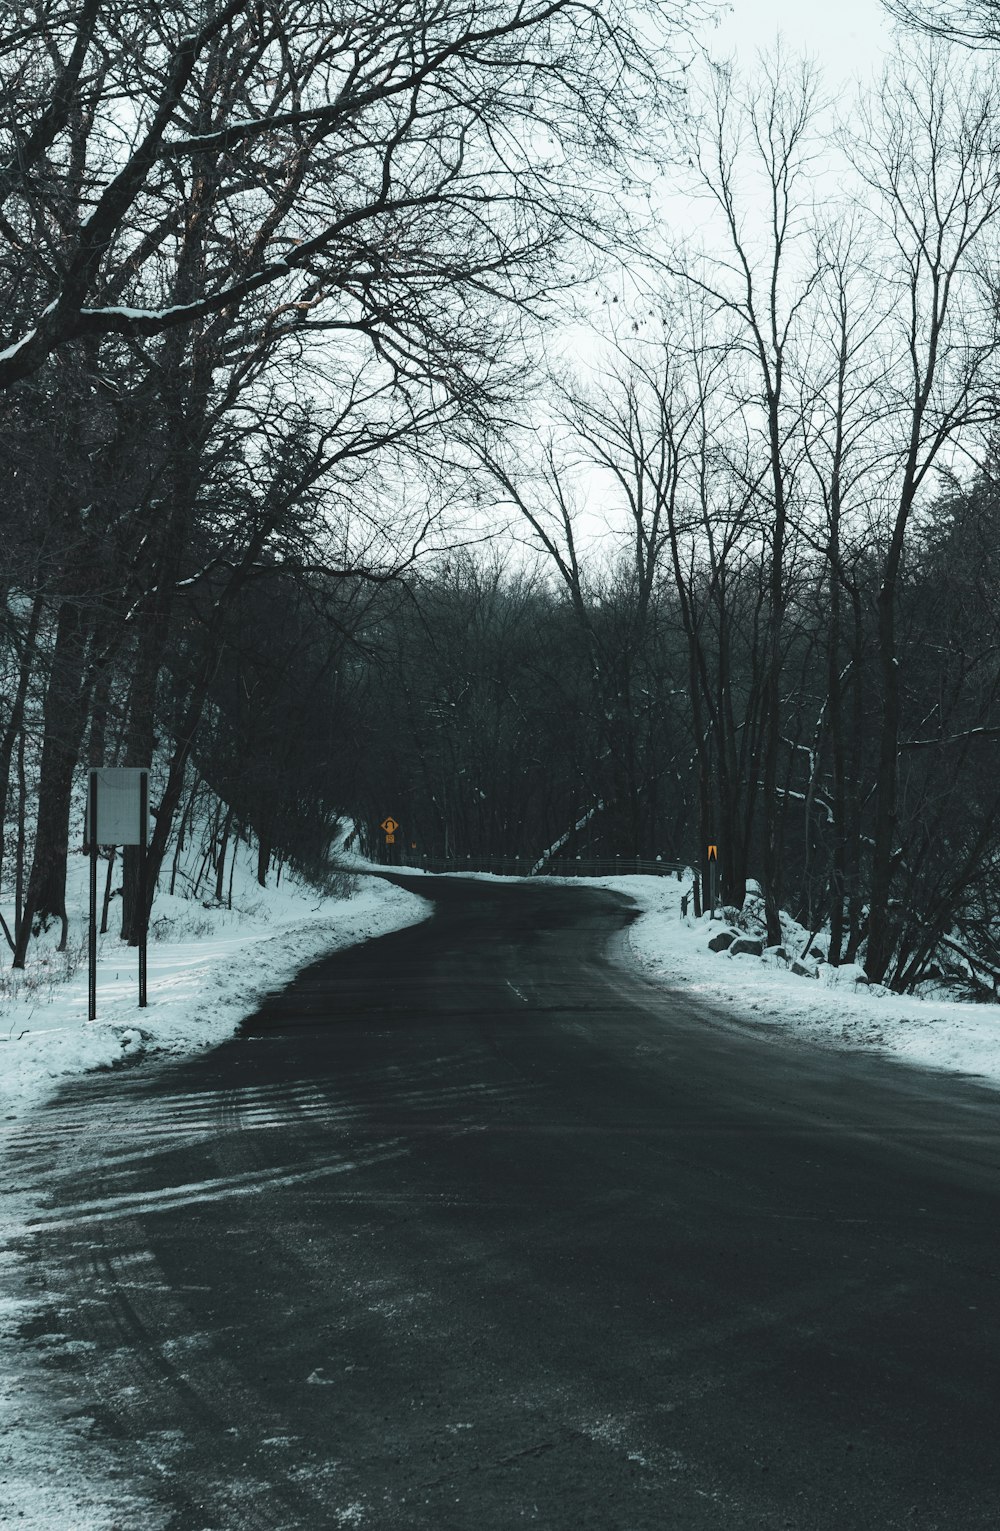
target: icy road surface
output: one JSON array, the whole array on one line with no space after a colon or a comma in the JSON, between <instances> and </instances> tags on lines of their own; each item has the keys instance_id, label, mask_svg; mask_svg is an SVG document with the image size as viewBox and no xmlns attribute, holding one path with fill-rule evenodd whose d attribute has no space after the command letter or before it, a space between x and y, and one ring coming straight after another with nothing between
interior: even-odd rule
<instances>
[{"instance_id":1,"label":"icy road surface","mask_svg":"<svg viewBox=\"0 0 1000 1531\"><path fill-rule=\"evenodd\" d=\"M508 1531L524 1522L555 1531L893 1531L993 1531L1000 1522L1000 1116L994 1091L887 1059L847 1056L730 1026L701 1000L641 978L620 956L631 905L618 893L575 887L418 878L411 884L438 906L432 920L319 962L256 1016L243 1036L199 1057L83 1079L13 1129L5 1151L5 1315L26 1341L0 1425L0 1506L13 1526L162 1531L332 1531ZM41 1416L57 1422L61 1448L47 1463L9 1448Z\"/></svg>"}]
</instances>

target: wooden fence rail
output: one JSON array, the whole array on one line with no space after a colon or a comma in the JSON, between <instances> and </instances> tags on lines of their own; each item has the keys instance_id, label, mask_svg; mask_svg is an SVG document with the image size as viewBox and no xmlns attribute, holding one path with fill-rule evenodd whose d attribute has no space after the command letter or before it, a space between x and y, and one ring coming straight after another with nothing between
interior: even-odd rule
<instances>
[{"instance_id":1,"label":"wooden fence rail","mask_svg":"<svg viewBox=\"0 0 1000 1531\"><path fill-rule=\"evenodd\" d=\"M398 860L387 864L439 873L484 872L507 876L604 877L618 875L673 875L680 881L686 868L684 864L656 858L615 857L591 858L556 856L549 858L539 867L539 857L477 857L473 855L446 857L432 857L403 853Z\"/></svg>"}]
</instances>

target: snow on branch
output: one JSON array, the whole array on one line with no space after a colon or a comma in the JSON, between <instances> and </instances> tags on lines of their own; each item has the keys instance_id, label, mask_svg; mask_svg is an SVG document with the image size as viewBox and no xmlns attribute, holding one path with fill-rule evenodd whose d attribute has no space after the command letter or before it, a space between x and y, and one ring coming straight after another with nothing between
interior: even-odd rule
<instances>
[{"instance_id":1,"label":"snow on branch","mask_svg":"<svg viewBox=\"0 0 1000 1531\"><path fill-rule=\"evenodd\" d=\"M979 726L957 734L932 738L906 741L901 742L900 749L905 750L955 745L963 743L975 738L994 739L1000 738L1000 727Z\"/></svg>"},{"instance_id":2,"label":"snow on branch","mask_svg":"<svg viewBox=\"0 0 1000 1531\"><path fill-rule=\"evenodd\" d=\"M605 805L603 800L598 800L579 820L556 841L546 849L536 863L531 867L529 875L536 875L568 842L572 834L581 831L592 819L596 814L604 809Z\"/></svg>"}]
</instances>

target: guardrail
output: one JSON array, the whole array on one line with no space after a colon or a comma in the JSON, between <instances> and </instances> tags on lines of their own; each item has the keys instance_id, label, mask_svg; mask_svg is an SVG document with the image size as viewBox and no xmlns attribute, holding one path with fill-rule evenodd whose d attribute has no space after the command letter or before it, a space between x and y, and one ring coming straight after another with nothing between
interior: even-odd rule
<instances>
[{"instance_id":1,"label":"guardrail","mask_svg":"<svg viewBox=\"0 0 1000 1531\"><path fill-rule=\"evenodd\" d=\"M411 868L436 873L485 872L507 876L605 877L619 875L673 875L680 881L686 868L684 864L656 858L625 857L619 856L600 858L553 856L538 867L539 857L477 857L470 854L465 856L437 857L405 855L392 864L404 869Z\"/></svg>"}]
</instances>

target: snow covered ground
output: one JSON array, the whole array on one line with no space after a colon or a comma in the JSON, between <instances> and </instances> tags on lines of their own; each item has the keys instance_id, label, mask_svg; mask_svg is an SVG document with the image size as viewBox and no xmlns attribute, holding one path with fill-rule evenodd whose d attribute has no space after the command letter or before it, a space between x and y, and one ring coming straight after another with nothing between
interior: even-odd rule
<instances>
[{"instance_id":1,"label":"snow covered ground","mask_svg":"<svg viewBox=\"0 0 1000 1531\"><path fill-rule=\"evenodd\" d=\"M325 898L287 874L278 888L257 886L248 852L236 872L232 910L203 907L202 903L161 894L156 901L149 953L149 1007L137 1009L137 956L111 933L101 939L98 981L98 1021L88 1024L83 910L86 864L81 856L72 864L70 955L38 942L25 978L0 969L0 1115L11 1121L70 1076L136 1059L141 1053L185 1053L225 1041L262 998L320 955L426 918L432 905L379 879L362 875L352 896ZM681 897L691 880L679 883L672 877L623 876L566 885L610 888L632 897L642 914L628 930L627 945L644 973L705 999L736 1020L828 1045L892 1053L916 1063L1000 1082L1000 1027L996 1008L933 994L902 998L857 982L859 969L819 965L815 979L794 975L776 959L711 952L707 942L725 923L681 915ZM789 925L788 953L798 956L807 944L807 933ZM362 874L375 868L354 857L351 868Z\"/></svg>"},{"instance_id":2,"label":"snow covered ground","mask_svg":"<svg viewBox=\"0 0 1000 1531\"><path fill-rule=\"evenodd\" d=\"M290 980L301 967L322 954L423 919L432 905L373 877L363 877L353 897L324 898L290 878L268 891L256 887L248 854L234 881L234 909L206 909L200 902L160 897L155 908L156 938L149 947L149 1009L136 1009L136 955L111 935L102 940L97 1023L87 1024L86 964L79 961L84 863L74 866L75 915L71 927L71 978L65 979L66 960L41 943L26 979L14 986L9 968L0 970L0 1111L9 1138L21 1131L21 1118L70 1075L135 1058L141 1051L185 1053L226 1039L266 993ZM995 1009L936 997L903 999L856 984L857 970L820 968L818 978L793 976L778 960L713 953L707 943L723 924L681 914L681 897L691 879L612 877L597 884L630 896L641 912L625 936L631 956L647 975L708 1002L736 1022L834 1047L878 1049L917 1063L1000 1081L1000 1032ZM106 1451L72 1423L74 1403L56 1370L49 1370L18 1337L47 1295L19 1285L25 1257L17 1242L35 1207L30 1196L7 1184L0 1193L0 1289L0 1503L0 1522L33 1531L121 1531L133 1525L163 1531L167 1519L122 1479L109 1483ZM787 947L799 955L807 933L789 926Z\"/></svg>"},{"instance_id":3,"label":"snow covered ground","mask_svg":"<svg viewBox=\"0 0 1000 1531\"><path fill-rule=\"evenodd\" d=\"M672 878L624 877L603 880L602 885L630 895L642 912L626 936L636 961L648 975L688 991L737 1020L823 1045L892 1054L915 1064L948 1070L1000 1084L1000 1012L994 1005L964 1002L933 993L929 984L921 997L901 997L879 987L858 982L860 969L817 964L817 977L796 976L778 958L712 952L707 941L726 927L724 921L681 916L681 896L690 887L690 877L682 885ZM787 922L787 952L797 957L808 944L808 932Z\"/></svg>"},{"instance_id":4,"label":"snow covered ground","mask_svg":"<svg viewBox=\"0 0 1000 1531\"><path fill-rule=\"evenodd\" d=\"M229 1037L265 994L283 986L304 966L324 954L424 919L432 905L375 877L359 878L352 896L326 897L286 873L278 887L260 888L255 880L250 849L242 846L233 886L233 908L207 908L199 901L160 893L154 906L148 954L148 1007L139 1010L137 954L112 932L99 939L97 1022L88 1022L85 908L87 864L83 856L72 857L68 898L71 917L68 953L56 953L51 935L33 944L25 974L0 969L0 1116L10 1120L43 1099L70 1076L136 1059L142 1053L185 1053L217 1044ZM121 917L113 906L111 925Z\"/></svg>"},{"instance_id":5,"label":"snow covered ground","mask_svg":"<svg viewBox=\"0 0 1000 1531\"><path fill-rule=\"evenodd\" d=\"M148 1008L137 1009L137 953L111 934L101 939L98 979L98 1021L88 1024L85 937L86 862L72 857L69 890L70 934L68 955L56 953L51 935L34 944L24 976L0 969L0 1116L7 1142L16 1141L34 1107L74 1074L135 1060L142 1054L189 1053L224 1041L267 993L288 983L302 967L326 953L420 921L431 912L432 904L374 877L359 878L351 896L326 897L286 874L278 887L258 887L249 849L241 846L233 881L233 908L206 908L201 901L160 895L155 903L148 963ZM20 1340L19 1334L53 1296L22 1284L28 1265L20 1242L37 1209L33 1197L4 1181L0 1203L0 1523L35 1531L123 1531L134 1526L159 1531L168 1520L120 1479L109 1482L107 1454L89 1444L86 1422L78 1423L68 1383Z\"/></svg>"}]
</instances>

